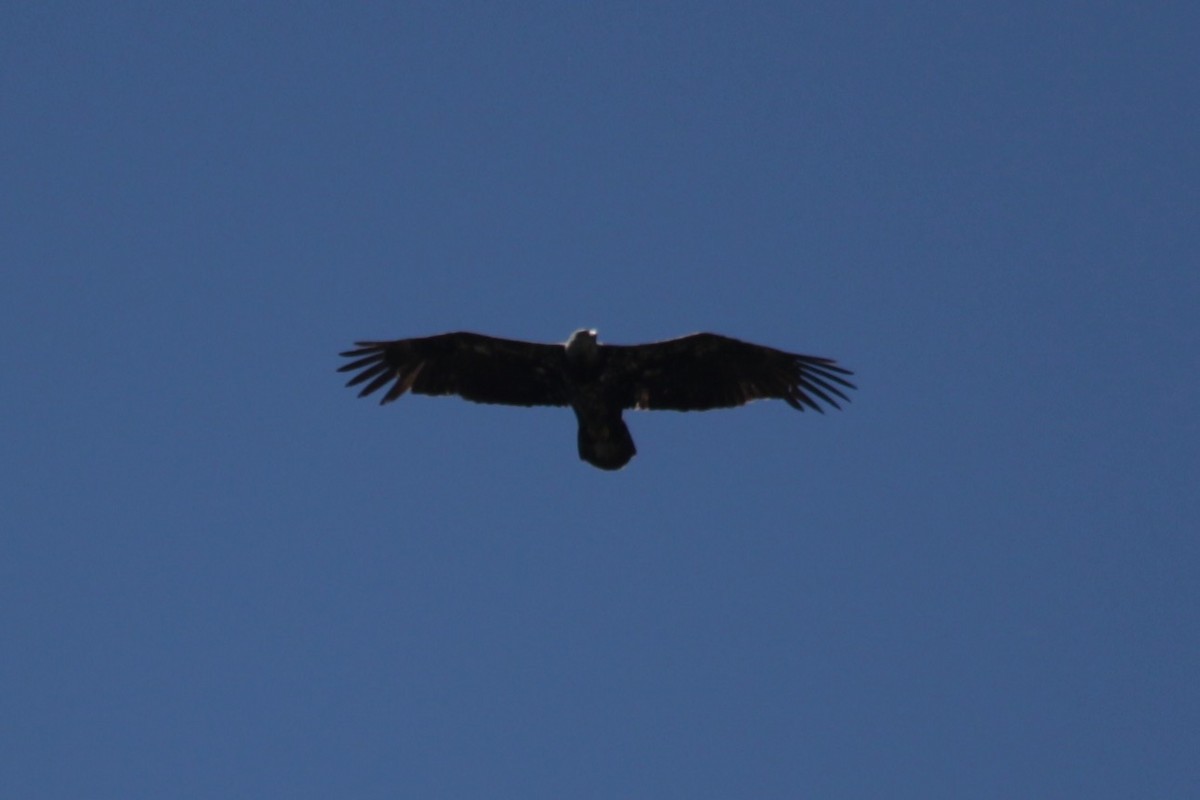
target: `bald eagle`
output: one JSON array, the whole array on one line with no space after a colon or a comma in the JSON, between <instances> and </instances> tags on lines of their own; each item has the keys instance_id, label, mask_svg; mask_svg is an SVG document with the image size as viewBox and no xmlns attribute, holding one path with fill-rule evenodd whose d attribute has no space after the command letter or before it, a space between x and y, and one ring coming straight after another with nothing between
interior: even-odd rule
<instances>
[{"instance_id":1,"label":"bald eagle","mask_svg":"<svg viewBox=\"0 0 1200 800\"><path fill-rule=\"evenodd\" d=\"M390 403L408 391L428 395L458 395L472 402L526 406L571 406L578 421L578 448L580 459L604 470L621 469L637 452L621 413L626 409L688 411L735 407L757 399L778 398L801 412L808 408L824 413L820 401L839 409L837 398L848 401L841 388L856 388L842 376L853 374L830 359L787 352L711 333L698 333L666 341L631 346L598 344L596 329L575 331L565 344L534 343L462 332L388 341L362 341L340 355L354 360L341 366L338 372L355 372L346 385L350 387L365 383L357 396L365 397L391 383L379 402Z\"/></svg>"}]
</instances>

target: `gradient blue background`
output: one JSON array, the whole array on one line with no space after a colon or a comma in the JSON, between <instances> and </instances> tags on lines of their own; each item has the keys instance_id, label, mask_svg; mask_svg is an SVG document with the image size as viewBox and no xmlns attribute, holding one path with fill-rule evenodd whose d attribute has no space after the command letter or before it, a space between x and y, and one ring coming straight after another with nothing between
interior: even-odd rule
<instances>
[{"instance_id":1,"label":"gradient blue background","mask_svg":"<svg viewBox=\"0 0 1200 800\"><path fill-rule=\"evenodd\" d=\"M1200 797L1200 427L1196 419L1200 338L1200 13L1192 3L580 3L214 4L6 2L0 15L1 457L5 473L0 511L0 795L15 798L829 798ZM383 410L343 389L336 353L356 339L415 336L460 329L554 342L585 325L622 344L709 330L841 360L861 386L845 412L800 415L779 402L708 414L630 414L640 456L612 475L578 462L572 414L409 397Z\"/></svg>"}]
</instances>

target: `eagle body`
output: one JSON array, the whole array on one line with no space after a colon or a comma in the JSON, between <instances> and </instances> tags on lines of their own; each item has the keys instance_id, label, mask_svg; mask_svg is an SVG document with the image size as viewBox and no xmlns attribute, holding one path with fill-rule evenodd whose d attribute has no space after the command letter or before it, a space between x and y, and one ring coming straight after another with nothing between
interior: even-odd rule
<instances>
[{"instance_id":1,"label":"eagle body","mask_svg":"<svg viewBox=\"0 0 1200 800\"><path fill-rule=\"evenodd\" d=\"M578 422L578 451L581 459L603 469L616 470L628 463L637 452L630 432L622 417L623 406L620 389L621 381L613 379L613 373L607 367L609 352L598 345L595 330L581 330L575 332L564 346L571 407L574 411Z\"/></svg>"},{"instance_id":2,"label":"eagle body","mask_svg":"<svg viewBox=\"0 0 1200 800\"><path fill-rule=\"evenodd\" d=\"M564 345L534 343L461 332L411 339L356 342L356 348L340 354L354 360L341 366L338 371L355 373L346 386L363 385L358 396L367 396L387 386L380 404L390 403L408 391L430 395L458 395L473 402L528 406L571 406L577 418L579 458L599 468L613 471L626 465L637 451L623 416L624 409L693 411L739 406L756 399L777 398L802 411L807 408L823 412L822 403L840 409L837 399L849 400L842 390L856 388L843 376L853 374L829 359L787 352L711 333L698 333L672 340L632 346L599 344L595 330L577 330Z\"/></svg>"}]
</instances>

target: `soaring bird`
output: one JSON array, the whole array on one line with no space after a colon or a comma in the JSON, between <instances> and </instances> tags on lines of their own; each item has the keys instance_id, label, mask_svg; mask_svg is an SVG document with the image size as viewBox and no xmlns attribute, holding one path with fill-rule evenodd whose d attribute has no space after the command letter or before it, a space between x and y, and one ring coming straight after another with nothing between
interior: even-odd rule
<instances>
[{"instance_id":1,"label":"soaring bird","mask_svg":"<svg viewBox=\"0 0 1200 800\"><path fill-rule=\"evenodd\" d=\"M337 371L355 373L346 386L364 385L357 396L368 396L389 384L380 404L392 402L408 391L428 395L458 395L472 402L526 406L571 406L578 420L578 451L581 459L601 469L616 470L626 465L637 451L621 413L626 409L692 411L734 407L759 399L781 399L797 410L812 409L823 413L821 402L839 409L838 399L849 401L843 390L856 388L844 376L854 374L827 358L796 354L711 333L697 333L669 340L637 345L599 344L595 329L576 330L565 344L536 343L462 332L387 341L361 341L341 356L352 359Z\"/></svg>"}]
</instances>

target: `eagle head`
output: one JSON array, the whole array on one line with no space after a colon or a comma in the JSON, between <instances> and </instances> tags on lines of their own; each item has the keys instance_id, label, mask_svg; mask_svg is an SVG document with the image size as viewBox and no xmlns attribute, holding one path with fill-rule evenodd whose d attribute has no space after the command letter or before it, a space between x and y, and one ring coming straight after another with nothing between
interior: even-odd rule
<instances>
[{"instance_id":1,"label":"eagle head","mask_svg":"<svg viewBox=\"0 0 1200 800\"><path fill-rule=\"evenodd\" d=\"M568 357L590 359L595 357L598 348L597 341L597 329L581 329L572 333L565 346Z\"/></svg>"}]
</instances>

